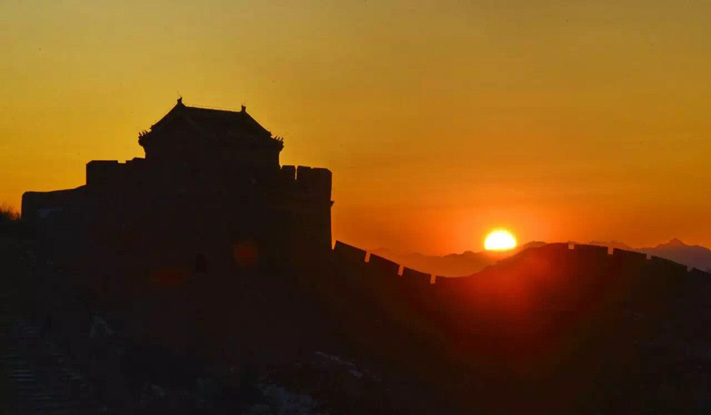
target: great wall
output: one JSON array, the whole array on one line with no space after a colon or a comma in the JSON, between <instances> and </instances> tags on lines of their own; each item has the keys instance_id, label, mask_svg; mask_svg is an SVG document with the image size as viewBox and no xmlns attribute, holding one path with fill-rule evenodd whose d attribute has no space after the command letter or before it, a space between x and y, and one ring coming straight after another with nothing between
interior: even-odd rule
<instances>
[{"instance_id":1,"label":"great wall","mask_svg":"<svg viewBox=\"0 0 711 415\"><path fill-rule=\"evenodd\" d=\"M253 355L254 361L288 361L297 357L275 345L289 337L291 346L304 350L324 350L354 358L370 371L391 376L407 368L408 388L428 388L434 401L427 404L447 408L450 413L458 413L460 402L469 402L467 388L473 388L479 400L487 395L500 396L501 376L507 379L513 375L522 382L532 373L547 369L547 359L554 356L567 362L567 371L555 374L571 384L584 384L594 370L564 345L578 331L596 327L605 334L588 334L576 341L576 350L597 350L598 338L611 336L623 346L630 332L638 332L641 323L646 336L658 332L655 319L677 321L686 327L683 332L701 331L709 318L699 319L700 306L711 292L709 275L663 259L627 251L587 245L551 244L523 252L473 276L456 278L436 277L407 268L337 240L329 260L315 268L321 273L281 282L283 290L268 282L241 288L246 291L239 297L245 307L235 310L234 316L220 312L222 322L231 321L245 333L259 334L234 318L246 310L262 313L267 310L248 300L250 294L270 290L283 324L273 325L273 330L286 331L266 343L254 340L253 347L268 347L282 356L279 360L260 353ZM152 312L139 304L135 317L104 306L94 309L88 317L78 313L76 304L53 301L51 308L41 307L34 323L41 336L71 336L70 349L83 350L84 358L72 357L73 364L80 369L94 367L89 362L96 359L107 367L121 367L119 355L91 350L82 345L81 334L95 331L90 315L101 316L113 325L114 334L107 338L115 351L124 350L125 358L137 359L129 346L119 346L131 337L117 342L117 335L126 336L130 331L129 326L117 329L118 316L128 322ZM523 310L491 307L499 302L499 286L476 285L478 280L513 275L525 286L532 279L541 290L527 294L541 300ZM549 386L530 396L523 389L516 392L523 402L550 399L557 387ZM437 383L444 379L456 379L468 387L459 392ZM98 395L110 404L123 394L120 389ZM114 385L122 377L109 370L101 382ZM299 315L296 311L312 301L319 304L314 312ZM536 280L553 266L559 271L551 273L555 282ZM70 395L57 395L57 400L72 405L81 405ZM406 394L409 389L389 383L392 395ZM188 314L171 312L169 318L186 324ZM140 323L154 329L165 319L150 319ZM418 408L399 402L405 413L419 413ZM169 297L152 299L158 308L166 306ZM86 390L94 403L98 399L95 385ZM288 305L289 292L301 298L292 306ZM485 405L506 407L498 397ZM164 370L170 365L183 365L178 361L153 366ZM564 407L574 404L556 396L556 402ZM616 322L628 312L632 321ZM403 383L403 378L396 376L388 382ZM305 338L297 341L296 333L303 330ZM592 354L587 357L593 364L600 358ZM265 316L264 321L276 322L278 317ZM64 291L52 286L53 297ZM212 301L223 302L210 290ZM53 323L47 327L47 313L51 314ZM184 290L197 290L199 286L187 285ZM169 296L184 297L173 289ZM94 347L106 340L93 339ZM88 326L77 321L88 318ZM43 385L34 387L41 393Z\"/></svg>"},{"instance_id":2,"label":"great wall","mask_svg":"<svg viewBox=\"0 0 711 415\"><path fill-rule=\"evenodd\" d=\"M431 285L434 291L438 290L443 286L449 288L452 284L465 283L471 278L477 278L476 274L468 276L450 277L424 273L396 263L388 259L371 253L367 251L347 244L337 240L333 248L334 258L343 263L361 267L364 263L366 269L374 274L378 274L387 277L403 277L397 280L406 285L424 286ZM670 270L680 278L702 278L708 274L701 270L660 257L642 253L602 246L570 243L552 243L546 245L547 249L553 249L559 252L577 256L580 260L591 261L596 261L600 264L613 264L625 267L659 267Z\"/></svg>"},{"instance_id":3,"label":"great wall","mask_svg":"<svg viewBox=\"0 0 711 415\"><path fill-rule=\"evenodd\" d=\"M146 159L88 162L86 184L75 189L24 193L22 219L3 237L0 251L13 274L4 283L16 284L10 296L16 315L3 321L11 359L46 370L52 385L41 385L18 371L19 387L33 387L30 399L53 399L61 365L53 361L35 364L50 352L33 355L21 345L61 344L56 355L83 374L90 403L120 415L156 413L156 408L173 413L225 413L201 406L208 400L233 412L264 403L270 381L299 390L305 386L331 406L326 412L342 414L517 413L597 413L596 393L606 397L625 412L632 396L642 408L653 396L666 398L670 384L681 385L672 400L708 403L694 388L711 368L705 353L711 346L711 337L705 334L711 321L711 277L707 273L658 257L592 245L554 243L524 250L471 276L445 277L424 273L339 241L331 242L331 171L321 168L278 165L282 143L246 113L186 107L180 99L175 107L138 140L146 152ZM342 383L332 384L333 368L323 366L324 355L331 362L349 362ZM83 392L68 387L56 399L67 405L82 406L73 396ZM205 382L221 386L221 393L203 394ZM665 371L656 373L661 355ZM162 391L146 398L146 389ZM306 377L304 367L317 369ZM619 369L637 361L639 367Z\"/></svg>"}]
</instances>

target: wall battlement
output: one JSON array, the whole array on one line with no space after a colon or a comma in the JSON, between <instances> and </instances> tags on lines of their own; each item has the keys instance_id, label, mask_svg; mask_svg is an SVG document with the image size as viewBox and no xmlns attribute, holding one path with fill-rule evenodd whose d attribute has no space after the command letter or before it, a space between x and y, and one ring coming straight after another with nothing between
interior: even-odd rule
<instances>
[{"instance_id":1,"label":"wall battlement","mask_svg":"<svg viewBox=\"0 0 711 415\"><path fill-rule=\"evenodd\" d=\"M433 277L429 274L412 269L407 267L403 267L402 275L405 282L412 282L417 285L430 285Z\"/></svg>"},{"instance_id":2,"label":"wall battlement","mask_svg":"<svg viewBox=\"0 0 711 415\"><path fill-rule=\"evenodd\" d=\"M377 272L381 273L385 275L395 276L399 276L400 265L392 261L377 255L371 254L368 261L369 268Z\"/></svg>"},{"instance_id":3,"label":"wall battlement","mask_svg":"<svg viewBox=\"0 0 711 415\"><path fill-rule=\"evenodd\" d=\"M22 204L21 208L22 214L23 221L33 222L40 219L43 219L53 212L68 208L76 205L82 196L84 189L82 187L75 189L62 190L46 192L25 192L22 197Z\"/></svg>"},{"instance_id":4,"label":"wall battlement","mask_svg":"<svg viewBox=\"0 0 711 415\"><path fill-rule=\"evenodd\" d=\"M638 252L603 246L579 244L570 244L571 250L579 253L583 253L583 255L595 257L601 259L606 256L611 258L615 263L632 267L635 266L649 266L667 270L678 273L691 272L693 268L668 259Z\"/></svg>"},{"instance_id":5,"label":"wall battlement","mask_svg":"<svg viewBox=\"0 0 711 415\"><path fill-rule=\"evenodd\" d=\"M570 249L570 244L568 243L553 243L545 245L548 249L566 250Z\"/></svg>"},{"instance_id":6,"label":"wall battlement","mask_svg":"<svg viewBox=\"0 0 711 415\"><path fill-rule=\"evenodd\" d=\"M576 244L572 247L577 253L593 258L603 258L607 256L610 252L608 248L603 246L591 245L580 244Z\"/></svg>"},{"instance_id":7,"label":"wall battlement","mask_svg":"<svg viewBox=\"0 0 711 415\"><path fill-rule=\"evenodd\" d=\"M333 255L336 261L348 267L361 267L365 273L373 275L368 275L376 278L380 277L385 278L391 281L396 281L400 284L415 286L429 286L434 276L400 265L395 262L377 255L373 254L340 241L336 241L333 251Z\"/></svg>"},{"instance_id":8,"label":"wall battlement","mask_svg":"<svg viewBox=\"0 0 711 415\"><path fill-rule=\"evenodd\" d=\"M365 263L366 255L366 251L344 243L340 241L336 241L335 246L333 250L334 256L339 259L352 264L360 264Z\"/></svg>"},{"instance_id":9,"label":"wall battlement","mask_svg":"<svg viewBox=\"0 0 711 415\"><path fill-rule=\"evenodd\" d=\"M126 165L115 160L108 161L102 160L94 160L96 161L91 161L86 164L86 185L92 188L109 185L117 182L123 178L124 169Z\"/></svg>"},{"instance_id":10,"label":"wall battlement","mask_svg":"<svg viewBox=\"0 0 711 415\"><path fill-rule=\"evenodd\" d=\"M598 246L560 243L528 249L470 276L458 277L440 277L409 268L337 240L332 253L333 274L339 279L333 282L359 299L356 304L373 301L368 304L392 320L409 327L420 327L424 333L440 330L451 332L455 336L472 336L472 344L476 344L479 335L490 330L517 338L547 338L551 331L565 330L571 322L586 315L607 316L633 311L642 315L684 308L688 304L698 304L711 294L711 275L661 258L647 259L646 254ZM358 309L360 314L371 311Z\"/></svg>"},{"instance_id":11,"label":"wall battlement","mask_svg":"<svg viewBox=\"0 0 711 415\"><path fill-rule=\"evenodd\" d=\"M594 245L563 243L553 243L537 249L544 249L564 255L568 258L578 259L585 264L590 264L600 268L608 266L635 268L643 269L670 270L672 274L693 274L697 277L702 274L708 277L706 273L669 260L657 257L648 258L646 254ZM422 286L431 286L435 290L450 290L455 289L476 276L450 277L437 276L418 271L398 264L392 261L337 240L333 250L334 259L348 266L361 266L368 272L384 277L391 276L399 276L398 281L404 284L411 283Z\"/></svg>"},{"instance_id":12,"label":"wall battlement","mask_svg":"<svg viewBox=\"0 0 711 415\"><path fill-rule=\"evenodd\" d=\"M329 169L304 166L285 165L280 168L278 181L282 190L288 193L296 193L310 198L321 199L331 201L332 174ZM96 189L122 183L146 159L136 158L122 163L116 160L96 160L86 163L86 184L91 188Z\"/></svg>"},{"instance_id":13,"label":"wall battlement","mask_svg":"<svg viewBox=\"0 0 711 415\"><path fill-rule=\"evenodd\" d=\"M140 168L146 160L142 158L134 158L134 159L121 162L114 160L97 160L91 161L86 164L86 184L88 188L93 189L112 188L117 185L125 184L127 179L141 173Z\"/></svg>"},{"instance_id":14,"label":"wall battlement","mask_svg":"<svg viewBox=\"0 0 711 415\"><path fill-rule=\"evenodd\" d=\"M624 262L632 264L644 263L648 259L646 254L637 252L618 249L613 249L612 254L613 260Z\"/></svg>"},{"instance_id":15,"label":"wall battlement","mask_svg":"<svg viewBox=\"0 0 711 415\"><path fill-rule=\"evenodd\" d=\"M329 169L304 166L283 165L280 171L280 182L287 192L297 192L311 197L330 201L331 196L332 178L332 174Z\"/></svg>"},{"instance_id":16,"label":"wall battlement","mask_svg":"<svg viewBox=\"0 0 711 415\"><path fill-rule=\"evenodd\" d=\"M652 264L661 268L666 268L674 271L680 273L692 270L685 265L663 258L655 256L651 256L649 260Z\"/></svg>"}]
</instances>

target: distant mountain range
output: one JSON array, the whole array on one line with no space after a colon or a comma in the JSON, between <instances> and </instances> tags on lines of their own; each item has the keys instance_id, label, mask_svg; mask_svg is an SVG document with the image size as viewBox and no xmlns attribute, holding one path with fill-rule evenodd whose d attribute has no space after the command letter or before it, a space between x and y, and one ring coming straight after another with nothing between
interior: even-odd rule
<instances>
[{"instance_id":1,"label":"distant mountain range","mask_svg":"<svg viewBox=\"0 0 711 415\"><path fill-rule=\"evenodd\" d=\"M615 241L596 241L590 242L590 244L610 247L640 252L667 259L705 271L711 271L711 250L705 247L698 245L688 245L676 238L672 238L669 242L660 244L654 247L633 248L623 243Z\"/></svg>"},{"instance_id":2,"label":"distant mountain range","mask_svg":"<svg viewBox=\"0 0 711 415\"><path fill-rule=\"evenodd\" d=\"M460 254L450 254L442 256L435 256L418 253L401 254L385 248L381 248L371 251L372 253L389 259L407 267L412 268L427 273L443 276L467 276L480 271L487 267L496 263L500 260L511 256L531 247L539 247L547 244L545 242L533 241L511 250L505 251L483 251L479 252L467 251Z\"/></svg>"},{"instance_id":3,"label":"distant mountain range","mask_svg":"<svg viewBox=\"0 0 711 415\"><path fill-rule=\"evenodd\" d=\"M533 241L509 251L484 251L478 252L468 251L458 254L450 254L442 256L427 255L419 253L402 254L385 248L374 249L371 253L387 258L405 266L424 272L442 276L467 276L478 272L502 259L512 256L529 248L544 246L547 242ZM711 271L711 249L698 245L688 245L676 238L672 238L669 242L660 244L654 247L635 248L618 241L591 241L586 244L611 247L624 250L635 251L664 258L705 271Z\"/></svg>"}]
</instances>

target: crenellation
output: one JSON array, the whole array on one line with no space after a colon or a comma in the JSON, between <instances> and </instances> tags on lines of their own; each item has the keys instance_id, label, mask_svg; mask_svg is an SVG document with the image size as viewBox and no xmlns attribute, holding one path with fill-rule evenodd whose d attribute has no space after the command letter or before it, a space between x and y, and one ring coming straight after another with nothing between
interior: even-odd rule
<instances>
[{"instance_id":1,"label":"crenellation","mask_svg":"<svg viewBox=\"0 0 711 415\"><path fill-rule=\"evenodd\" d=\"M304 166L298 166L296 169L296 185L307 195L319 199L330 200L331 195L332 175L329 169L321 168L315 168Z\"/></svg>"},{"instance_id":2,"label":"crenellation","mask_svg":"<svg viewBox=\"0 0 711 415\"><path fill-rule=\"evenodd\" d=\"M579 244L575 244L573 249L576 251L594 256L604 256L608 255L608 248L604 246L595 245Z\"/></svg>"},{"instance_id":3,"label":"crenellation","mask_svg":"<svg viewBox=\"0 0 711 415\"><path fill-rule=\"evenodd\" d=\"M568 250L569 248L569 244L567 243L549 243L551 244L546 244L545 247L546 249L561 250Z\"/></svg>"},{"instance_id":4,"label":"crenellation","mask_svg":"<svg viewBox=\"0 0 711 415\"><path fill-rule=\"evenodd\" d=\"M114 160L95 160L87 163L86 166L86 185L91 188L99 188L105 186L110 186L119 182L123 177L126 165Z\"/></svg>"},{"instance_id":5,"label":"crenellation","mask_svg":"<svg viewBox=\"0 0 711 415\"><path fill-rule=\"evenodd\" d=\"M369 267L377 272L388 275L399 276L398 273L400 265L392 261L382 257L374 254L370 254L369 261Z\"/></svg>"},{"instance_id":6,"label":"crenellation","mask_svg":"<svg viewBox=\"0 0 711 415\"><path fill-rule=\"evenodd\" d=\"M365 262L366 258L366 251L344 243L340 241L336 241L335 245L333 250L335 257L346 261L347 262L359 264Z\"/></svg>"},{"instance_id":7,"label":"crenellation","mask_svg":"<svg viewBox=\"0 0 711 415\"><path fill-rule=\"evenodd\" d=\"M296 180L303 180L304 183L309 180L310 175L311 171L311 167L309 166L302 166L300 165L296 167Z\"/></svg>"},{"instance_id":8,"label":"crenellation","mask_svg":"<svg viewBox=\"0 0 711 415\"><path fill-rule=\"evenodd\" d=\"M76 189L63 190L44 192L25 192L22 197L21 214L22 220L31 223L45 219L52 214L70 208L75 207L81 203L82 196L86 189L81 187Z\"/></svg>"},{"instance_id":9,"label":"crenellation","mask_svg":"<svg viewBox=\"0 0 711 415\"><path fill-rule=\"evenodd\" d=\"M280 171L281 175L281 179L284 184L287 185L295 183L296 179L296 167L292 165L282 165Z\"/></svg>"},{"instance_id":10,"label":"crenellation","mask_svg":"<svg viewBox=\"0 0 711 415\"><path fill-rule=\"evenodd\" d=\"M406 267L403 267L402 275L405 283L413 283L419 285L429 285L431 281L431 275Z\"/></svg>"},{"instance_id":11,"label":"crenellation","mask_svg":"<svg viewBox=\"0 0 711 415\"><path fill-rule=\"evenodd\" d=\"M688 280L693 283L705 285L711 287L711 274L703 271L696 268L692 268L688 273Z\"/></svg>"},{"instance_id":12,"label":"crenellation","mask_svg":"<svg viewBox=\"0 0 711 415\"><path fill-rule=\"evenodd\" d=\"M614 249L612 255L613 259L619 262L623 262L637 265L638 264L643 264L647 259L647 255L643 253L619 249Z\"/></svg>"},{"instance_id":13,"label":"crenellation","mask_svg":"<svg viewBox=\"0 0 711 415\"><path fill-rule=\"evenodd\" d=\"M312 200L326 204L330 204L332 180L332 174L330 170L325 168L316 168L305 166L296 166L286 165L281 167L279 174L280 191L300 199Z\"/></svg>"},{"instance_id":14,"label":"crenellation","mask_svg":"<svg viewBox=\"0 0 711 415\"><path fill-rule=\"evenodd\" d=\"M599 269L596 272L606 275L614 269L625 268L633 271L633 278L623 284L636 284L641 273L648 266L655 270L655 275L662 269L671 269L676 273L681 273L694 276L697 280L705 281L709 274L665 259L654 257L652 261L646 260L646 255L638 252L614 249L610 252L609 247L602 246L577 244L571 251L568 243L555 243L546 245L546 251L570 252L570 256L565 256L580 266ZM402 277L394 279L399 284L421 287L433 286L432 291L426 291L436 296L446 296L455 295L463 289L476 281L474 276L464 277L448 277L425 273L396 263L387 259L336 240L334 255L345 263L351 265L365 264L365 268L361 268L362 276L390 275ZM594 284L595 280L590 280L584 284ZM708 281L711 288L711 277ZM607 284L601 279L600 283Z\"/></svg>"},{"instance_id":15,"label":"crenellation","mask_svg":"<svg viewBox=\"0 0 711 415\"><path fill-rule=\"evenodd\" d=\"M683 274L688 273L688 269L686 265L683 265L668 259L656 256L652 256L650 261L652 265L660 268L661 269L666 269L671 270L676 273Z\"/></svg>"},{"instance_id":16,"label":"crenellation","mask_svg":"<svg viewBox=\"0 0 711 415\"><path fill-rule=\"evenodd\" d=\"M608 253L608 248L604 246L576 244L572 252L578 261L583 261L587 267L602 268L609 266L611 263L611 257ZM595 281L590 281L590 283L595 283Z\"/></svg>"}]
</instances>

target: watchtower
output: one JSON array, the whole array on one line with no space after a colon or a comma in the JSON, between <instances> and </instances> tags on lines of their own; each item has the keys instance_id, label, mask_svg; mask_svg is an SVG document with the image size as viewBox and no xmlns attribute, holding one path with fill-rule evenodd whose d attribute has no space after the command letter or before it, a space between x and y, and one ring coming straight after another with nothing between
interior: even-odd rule
<instances>
[{"instance_id":1,"label":"watchtower","mask_svg":"<svg viewBox=\"0 0 711 415\"><path fill-rule=\"evenodd\" d=\"M279 155L284 145L283 140L273 135L248 114L244 105L239 112L186 106L180 98L175 106L148 130L140 133L138 141L146 156L121 163L116 161L92 161L87 164L86 184L76 189L44 193L28 192L23 197L23 215L40 224L62 219L63 224L52 229L66 229L80 255L62 255L75 261L74 268L87 268L88 273L140 276L165 280L168 274L179 280L198 274L230 275L289 266L327 256L331 246L331 171L321 168L280 166ZM61 246L63 238L55 231L57 244ZM71 214L56 214L70 208Z\"/></svg>"}]
</instances>

